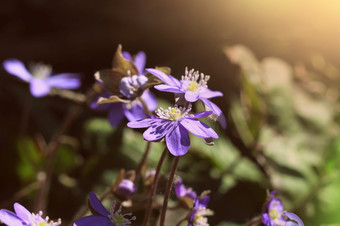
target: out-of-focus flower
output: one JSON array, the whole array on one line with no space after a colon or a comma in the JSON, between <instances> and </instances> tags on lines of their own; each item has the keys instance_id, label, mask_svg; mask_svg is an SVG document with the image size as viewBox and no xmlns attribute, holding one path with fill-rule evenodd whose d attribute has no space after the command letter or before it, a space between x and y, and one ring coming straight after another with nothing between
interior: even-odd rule
<instances>
[{"instance_id":1,"label":"out-of-focus flower","mask_svg":"<svg viewBox=\"0 0 340 226\"><path fill-rule=\"evenodd\" d=\"M144 176L144 185L147 186L151 185L153 183L156 172L156 170L154 169L151 170L146 172Z\"/></svg>"},{"instance_id":2,"label":"out-of-focus flower","mask_svg":"<svg viewBox=\"0 0 340 226\"><path fill-rule=\"evenodd\" d=\"M122 200L126 200L136 192L136 187L134 183L130 180L126 179L122 179L122 180L115 191L115 195Z\"/></svg>"},{"instance_id":3,"label":"out-of-focus flower","mask_svg":"<svg viewBox=\"0 0 340 226\"><path fill-rule=\"evenodd\" d=\"M302 221L296 214L284 211L283 203L282 202L280 198L276 198L275 195L276 195L276 191L274 191L270 193L269 197L269 201L266 206L265 212L262 213L262 221L264 225L269 226L286 226L284 225L293 226L304 226L304 224Z\"/></svg>"},{"instance_id":4,"label":"out-of-focus flower","mask_svg":"<svg viewBox=\"0 0 340 226\"><path fill-rule=\"evenodd\" d=\"M194 114L188 114L191 109L191 105L187 108L177 107L177 106L166 109L160 108L156 110L157 117L152 116L149 118L143 119L139 121L130 122L126 125L131 128L148 128L143 134L144 139L148 141L158 141L165 137L166 146L172 155L177 156L181 156L185 154L188 150L190 146L190 139L188 131L197 136L203 138L213 138L217 139L219 137L214 130L204 123L196 119L199 118L205 117L213 113L206 111Z\"/></svg>"},{"instance_id":5,"label":"out-of-focus flower","mask_svg":"<svg viewBox=\"0 0 340 226\"><path fill-rule=\"evenodd\" d=\"M187 206L188 208L192 208L197 196L196 192L190 187L185 186L181 178L178 178L174 184L174 188L177 198L184 202Z\"/></svg>"},{"instance_id":6,"label":"out-of-focus flower","mask_svg":"<svg viewBox=\"0 0 340 226\"><path fill-rule=\"evenodd\" d=\"M61 224L61 220L59 218L57 222L49 221L49 217L42 218L42 211L41 211L37 214L31 213L24 207L20 204L15 202L14 207L15 213L5 209L1 209L0 212L0 221L9 226L28 226L26 225L34 226L38 225L53 226L57 226Z\"/></svg>"},{"instance_id":7,"label":"out-of-focus flower","mask_svg":"<svg viewBox=\"0 0 340 226\"><path fill-rule=\"evenodd\" d=\"M157 107L156 97L148 90L149 84L149 79L145 75L144 67L145 67L146 56L144 52L138 52L134 59L128 52L121 53L121 47L118 47L114 59L114 64L112 69L104 70L97 72L95 76L96 78L103 86L107 90L94 99L90 106L92 109L109 111L109 121L112 126L118 126L124 117L124 116L130 121L134 121L146 118L147 114L144 108L147 107L148 111L154 111ZM145 103L144 107L141 101Z\"/></svg>"},{"instance_id":8,"label":"out-of-focus flower","mask_svg":"<svg viewBox=\"0 0 340 226\"><path fill-rule=\"evenodd\" d=\"M81 84L80 82L79 75L71 73L65 73L54 75L52 75L52 71L50 66L41 64L37 64L33 66L29 72L26 68L22 62L16 59L11 59L4 61L3 65L6 71L11 74L17 77L30 84L30 91L34 97L41 97L45 96L49 94L51 88L70 89L74 89L78 88Z\"/></svg>"},{"instance_id":9,"label":"out-of-focus flower","mask_svg":"<svg viewBox=\"0 0 340 226\"><path fill-rule=\"evenodd\" d=\"M201 75L198 71L190 70L189 72L186 67L185 74L180 81L172 76L168 75L161 71L156 69L146 69L146 71L154 75L166 84L160 84L155 86L154 88L161 91L174 93L178 95L183 95L186 101L190 102L194 102L200 99L204 104L207 110L211 110L217 117L217 119L222 127L222 128L226 128L226 120L224 115L221 109L215 104L208 99L224 95L218 91L213 91L209 89L207 83L210 77L201 73Z\"/></svg>"},{"instance_id":10,"label":"out-of-focus flower","mask_svg":"<svg viewBox=\"0 0 340 226\"><path fill-rule=\"evenodd\" d=\"M203 192L201 196L196 198L195 203L190 216L188 226L209 226L207 217L205 216L209 216L213 215L213 211L207 208L208 203L210 199L210 198L207 194Z\"/></svg>"},{"instance_id":11,"label":"out-of-focus flower","mask_svg":"<svg viewBox=\"0 0 340 226\"><path fill-rule=\"evenodd\" d=\"M106 210L106 209L101 203L93 192L90 192L89 197L90 207L91 211L94 215L84 217L77 220L73 225L76 226L91 226L95 225L106 226L122 226L131 225L131 221L136 219L136 217L135 216L131 217L131 213L122 214L121 211L121 205L116 211L115 208L115 202L113 202L113 204L110 209L110 212Z\"/></svg>"}]
</instances>

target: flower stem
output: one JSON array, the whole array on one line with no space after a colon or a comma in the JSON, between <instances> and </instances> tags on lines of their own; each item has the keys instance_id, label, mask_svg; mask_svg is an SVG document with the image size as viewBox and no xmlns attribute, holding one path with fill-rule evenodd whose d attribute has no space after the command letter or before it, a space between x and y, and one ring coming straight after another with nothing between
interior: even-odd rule
<instances>
[{"instance_id":1,"label":"flower stem","mask_svg":"<svg viewBox=\"0 0 340 226\"><path fill-rule=\"evenodd\" d=\"M260 216L256 216L258 217L255 217L248 222L243 225L247 226L257 225L262 222L262 217Z\"/></svg>"},{"instance_id":2,"label":"flower stem","mask_svg":"<svg viewBox=\"0 0 340 226\"><path fill-rule=\"evenodd\" d=\"M145 163L146 160L151 146L151 142L147 142L147 145L141 160L140 161L137 167L136 172L135 180L137 180Z\"/></svg>"},{"instance_id":3,"label":"flower stem","mask_svg":"<svg viewBox=\"0 0 340 226\"><path fill-rule=\"evenodd\" d=\"M167 151L167 147L165 147L163 152L161 156L156 169L156 173L154 179L151 189L151 190L145 214L142 226L147 226L151 214L152 208L153 200L155 193L156 192L159 178L160 170L168 150Z\"/></svg>"},{"instance_id":4,"label":"flower stem","mask_svg":"<svg viewBox=\"0 0 340 226\"><path fill-rule=\"evenodd\" d=\"M151 115L151 113L148 108L144 100L140 97L138 97L138 99L142 104L144 111L149 115Z\"/></svg>"},{"instance_id":5,"label":"flower stem","mask_svg":"<svg viewBox=\"0 0 340 226\"><path fill-rule=\"evenodd\" d=\"M75 118L78 116L82 109L83 105L77 104L70 112L66 117L57 133L47 145L47 150L46 165L44 171L41 175L40 179L38 179L40 183L40 187L36 198L34 207L35 211L41 211L46 212L46 210L51 183L54 165L57 153L58 148L60 143L60 139L64 133L68 130ZM86 102L92 99L97 93L95 89L90 89L86 95Z\"/></svg>"},{"instance_id":6,"label":"flower stem","mask_svg":"<svg viewBox=\"0 0 340 226\"><path fill-rule=\"evenodd\" d=\"M174 177L177 167L179 160L179 156L176 156L174 160L173 161L173 165L170 174L165 195L161 212L160 225L160 226L164 226L165 219L167 207L169 197L172 186L173 181Z\"/></svg>"}]
</instances>

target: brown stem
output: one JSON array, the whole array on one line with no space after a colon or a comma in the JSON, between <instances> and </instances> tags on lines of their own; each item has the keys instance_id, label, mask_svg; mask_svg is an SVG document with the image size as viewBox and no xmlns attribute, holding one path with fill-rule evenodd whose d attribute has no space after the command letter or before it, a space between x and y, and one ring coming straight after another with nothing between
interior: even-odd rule
<instances>
[{"instance_id":1,"label":"brown stem","mask_svg":"<svg viewBox=\"0 0 340 226\"><path fill-rule=\"evenodd\" d=\"M144 111L149 115L151 115L151 113L148 108L144 100L140 97L138 97L138 100L142 103Z\"/></svg>"},{"instance_id":2,"label":"brown stem","mask_svg":"<svg viewBox=\"0 0 340 226\"><path fill-rule=\"evenodd\" d=\"M262 217L260 216L256 216L258 217L255 217L248 222L243 225L248 226L250 226L260 224L258 223L262 222Z\"/></svg>"},{"instance_id":3,"label":"brown stem","mask_svg":"<svg viewBox=\"0 0 340 226\"><path fill-rule=\"evenodd\" d=\"M147 142L147 145L141 160L140 161L137 167L136 172L135 180L137 180L141 172L142 168L144 165L146 160L151 146L151 142Z\"/></svg>"},{"instance_id":4,"label":"brown stem","mask_svg":"<svg viewBox=\"0 0 340 226\"><path fill-rule=\"evenodd\" d=\"M179 160L179 156L176 156L174 160L173 161L173 165L170 174L165 195L161 212L160 225L160 226L164 226L165 219L168 202L169 197L172 186L173 181L175 173L177 169L177 167Z\"/></svg>"},{"instance_id":5,"label":"brown stem","mask_svg":"<svg viewBox=\"0 0 340 226\"><path fill-rule=\"evenodd\" d=\"M155 177L152 185L148 202L144 218L142 226L147 226L152 209L153 200L155 193L156 192L159 178L160 170L168 150L167 151L167 147L165 147L163 152L161 156L157 166L156 171Z\"/></svg>"},{"instance_id":6,"label":"brown stem","mask_svg":"<svg viewBox=\"0 0 340 226\"><path fill-rule=\"evenodd\" d=\"M77 104L66 117L62 124L62 125L57 133L47 145L48 150L47 151L47 160L46 166L42 175L43 175L40 180L40 188L36 197L34 208L35 211L46 211L46 208L48 200L48 195L49 193L55 160L57 153L58 147L60 143L60 139L62 136L68 129L76 117L78 116L82 109L83 105ZM97 93L97 92L91 89L86 93L86 102L92 99Z\"/></svg>"}]
</instances>

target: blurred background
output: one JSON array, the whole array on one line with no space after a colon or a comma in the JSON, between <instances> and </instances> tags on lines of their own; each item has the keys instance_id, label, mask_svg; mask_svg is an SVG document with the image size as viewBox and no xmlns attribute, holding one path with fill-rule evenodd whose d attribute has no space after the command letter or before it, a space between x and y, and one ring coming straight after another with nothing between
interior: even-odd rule
<instances>
[{"instance_id":1,"label":"blurred background","mask_svg":"<svg viewBox=\"0 0 340 226\"><path fill-rule=\"evenodd\" d=\"M193 141L192 151L181 160L179 172L187 183L199 192L209 188L213 193L209 206L216 214L208 220L213 225L233 225L242 224L260 214L267 189L277 189L288 211L295 211L307 225L336 225L340 220L337 216L340 204L339 158L340 150L339 129L340 41L340 2L334 0L324 1L263 0L259 1L241 0L123 1L105 0L99 1L75 0L71 1L23 0L2 1L0 12L0 61L10 58L17 58L25 63L42 62L52 65L55 72L78 72L82 74L82 87L78 92L86 92L94 82L93 73L100 69L110 68L113 54L119 43L132 54L143 50L147 55L147 67L169 66L177 79L184 73L184 67L194 68L212 76L208 87L224 92L224 98L217 98L213 101L221 107L228 119L228 127L225 132L216 127L221 136L214 147L202 148L201 141ZM139 133L126 129L125 124L118 128L111 128L106 119L106 114L95 112L86 107L62 140L48 210L50 217L70 220L85 202L88 192L94 190L99 193L109 186L121 168L134 169L143 151L138 148L145 144ZM0 174L2 181L0 188L0 208L12 208L13 201L18 201L29 207L34 199L35 191L34 183L37 173L44 163L42 155L36 147L40 136L49 141L72 106L73 102L57 97L33 99L27 85L0 69L0 101L1 105L0 130ZM150 165L156 166L162 147L156 146L150 158ZM154 91L164 102L171 101L172 95ZM15 195L24 188L28 190L19 200Z\"/></svg>"}]
</instances>

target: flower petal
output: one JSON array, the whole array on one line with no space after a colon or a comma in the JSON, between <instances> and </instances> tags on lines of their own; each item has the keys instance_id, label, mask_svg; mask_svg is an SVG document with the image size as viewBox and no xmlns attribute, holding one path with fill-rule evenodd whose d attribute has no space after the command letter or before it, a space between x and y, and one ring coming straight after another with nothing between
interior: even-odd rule
<instances>
[{"instance_id":1,"label":"flower petal","mask_svg":"<svg viewBox=\"0 0 340 226\"><path fill-rule=\"evenodd\" d=\"M132 61L132 57L130 53L126 51L123 51L122 53L123 57L127 60Z\"/></svg>"},{"instance_id":2,"label":"flower petal","mask_svg":"<svg viewBox=\"0 0 340 226\"><path fill-rule=\"evenodd\" d=\"M3 65L5 70L9 73L18 77L23 80L27 82L32 78L32 75L28 72L26 68L22 62L16 59L11 59L4 61Z\"/></svg>"},{"instance_id":3,"label":"flower petal","mask_svg":"<svg viewBox=\"0 0 340 226\"><path fill-rule=\"evenodd\" d=\"M204 103L204 104L208 106L208 108L212 110L214 114L215 114L219 117L216 119L220 122L219 123L223 129L225 129L227 125L225 116L224 115L221 109L215 104L209 100L205 98L200 98Z\"/></svg>"},{"instance_id":4,"label":"flower petal","mask_svg":"<svg viewBox=\"0 0 340 226\"><path fill-rule=\"evenodd\" d=\"M174 128L174 123L170 122L172 121L164 120L160 120L156 123L155 123L148 128L143 134L143 138L146 140L151 141L155 141L159 140L165 136L165 135L171 133Z\"/></svg>"},{"instance_id":5,"label":"flower petal","mask_svg":"<svg viewBox=\"0 0 340 226\"><path fill-rule=\"evenodd\" d=\"M96 211L99 214L106 217L110 214L105 208L102 204L97 197L94 192L90 192L89 197L89 199L91 206L95 212Z\"/></svg>"},{"instance_id":6,"label":"flower petal","mask_svg":"<svg viewBox=\"0 0 340 226\"><path fill-rule=\"evenodd\" d=\"M141 98L143 99L147 106L149 111L153 111L157 108L158 104L157 106L157 100L155 96L151 91L147 90L145 90L142 95Z\"/></svg>"},{"instance_id":7,"label":"flower petal","mask_svg":"<svg viewBox=\"0 0 340 226\"><path fill-rule=\"evenodd\" d=\"M90 108L94 110L101 111L108 111L112 105L117 105L115 106L119 107L118 105L122 104L120 103L113 103L97 104L97 103L100 97L108 98L112 96L109 92L101 92L97 97L93 98L90 104Z\"/></svg>"},{"instance_id":8,"label":"flower petal","mask_svg":"<svg viewBox=\"0 0 340 226\"><path fill-rule=\"evenodd\" d=\"M154 88L160 91L166 92L179 93L185 93L182 90L177 87L165 84L161 84L159 85L155 85Z\"/></svg>"},{"instance_id":9,"label":"flower petal","mask_svg":"<svg viewBox=\"0 0 340 226\"><path fill-rule=\"evenodd\" d=\"M5 209L1 209L0 212L0 221L7 225L12 226L22 226L26 225L17 215L12 212Z\"/></svg>"},{"instance_id":10,"label":"flower petal","mask_svg":"<svg viewBox=\"0 0 340 226\"><path fill-rule=\"evenodd\" d=\"M293 220L297 222L297 224L291 221L288 221L286 224L286 226L288 225L289 226L304 226L304 224L300 218L295 214L291 212L285 212L282 214L286 216L291 220Z\"/></svg>"},{"instance_id":11,"label":"flower petal","mask_svg":"<svg viewBox=\"0 0 340 226\"><path fill-rule=\"evenodd\" d=\"M175 156L181 156L185 154L186 154L189 149L190 145L190 139L189 134L185 128L179 123L172 132L168 133L166 136L166 141L167 149L168 147L170 153Z\"/></svg>"},{"instance_id":12,"label":"flower petal","mask_svg":"<svg viewBox=\"0 0 340 226\"><path fill-rule=\"evenodd\" d=\"M180 121L180 122L188 131L197 136L203 138L209 138L211 137L217 139L218 137L217 133L214 130L204 123L196 119L186 118L185 118Z\"/></svg>"},{"instance_id":13,"label":"flower petal","mask_svg":"<svg viewBox=\"0 0 340 226\"><path fill-rule=\"evenodd\" d=\"M30 219L31 214L25 207L18 203L15 203L14 206L14 208L16 215L24 221L28 222Z\"/></svg>"},{"instance_id":14,"label":"flower petal","mask_svg":"<svg viewBox=\"0 0 340 226\"><path fill-rule=\"evenodd\" d=\"M144 128L149 127L155 123L156 123L160 120L163 120L159 118L147 118L145 119L144 119L137 121L127 123L127 126L131 128Z\"/></svg>"},{"instance_id":15,"label":"flower petal","mask_svg":"<svg viewBox=\"0 0 340 226\"><path fill-rule=\"evenodd\" d=\"M262 223L266 226L271 226L271 223L268 213L263 213L262 216Z\"/></svg>"},{"instance_id":16,"label":"flower petal","mask_svg":"<svg viewBox=\"0 0 340 226\"><path fill-rule=\"evenodd\" d=\"M159 70L150 68L149 68L147 69L146 70L146 71L154 75L165 83L171 86L178 87L179 81L173 77L172 78L163 72Z\"/></svg>"},{"instance_id":17,"label":"flower petal","mask_svg":"<svg viewBox=\"0 0 340 226\"><path fill-rule=\"evenodd\" d=\"M122 103L112 103L110 104L101 104L104 105L110 105L109 110L108 119L111 125L112 126L114 127L119 125L123 119L124 117L124 113L122 105Z\"/></svg>"},{"instance_id":18,"label":"flower petal","mask_svg":"<svg viewBox=\"0 0 340 226\"><path fill-rule=\"evenodd\" d=\"M201 118L206 117L212 114L214 112L210 111L204 111L202 112L201 112L193 114L193 118Z\"/></svg>"},{"instance_id":19,"label":"flower petal","mask_svg":"<svg viewBox=\"0 0 340 226\"><path fill-rule=\"evenodd\" d=\"M219 91L213 91L207 88L205 90L200 92L200 97L209 99L210 98L221 96L223 96L223 93Z\"/></svg>"},{"instance_id":20,"label":"flower petal","mask_svg":"<svg viewBox=\"0 0 340 226\"><path fill-rule=\"evenodd\" d=\"M198 100L199 98L199 92L186 91L185 94L185 99L189 102L194 102Z\"/></svg>"},{"instance_id":21,"label":"flower petal","mask_svg":"<svg viewBox=\"0 0 340 226\"><path fill-rule=\"evenodd\" d=\"M138 102L140 101L135 100L134 103L131 103L123 104L123 107L124 113L126 117L129 121L137 121L146 118L147 116L145 112L141 103Z\"/></svg>"},{"instance_id":22,"label":"flower petal","mask_svg":"<svg viewBox=\"0 0 340 226\"><path fill-rule=\"evenodd\" d=\"M146 61L146 54L142 51L141 51L137 53L134 60L134 63L137 68L140 75L144 74L144 72Z\"/></svg>"},{"instance_id":23,"label":"flower petal","mask_svg":"<svg viewBox=\"0 0 340 226\"><path fill-rule=\"evenodd\" d=\"M113 225L109 219L108 217L93 215L91 216L87 216L79 219L72 225L75 226L91 226L95 225L106 226L111 226Z\"/></svg>"},{"instance_id":24,"label":"flower petal","mask_svg":"<svg viewBox=\"0 0 340 226\"><path fill-rule=\"evenodd\" d=\"M32 78L30 82L30 90L33 96L36 97L41 97L45 96L49 93L50 89L49 85L47 84L46 80L36 78Z\"/></svg>"},{"instance_id":25,"label":"flower petal","mask_svg":"<svg viewBox=\"0 0 340 226\"><path fill-rule=\"evenodd\" d=\"M74 89L78 88L81 84L80 79L78 74L67 73L63 73L63 74L54 75L50 77L46 78L46 80L47 84L51 87L65 89Z\"/></svg>"}]
</instances>

